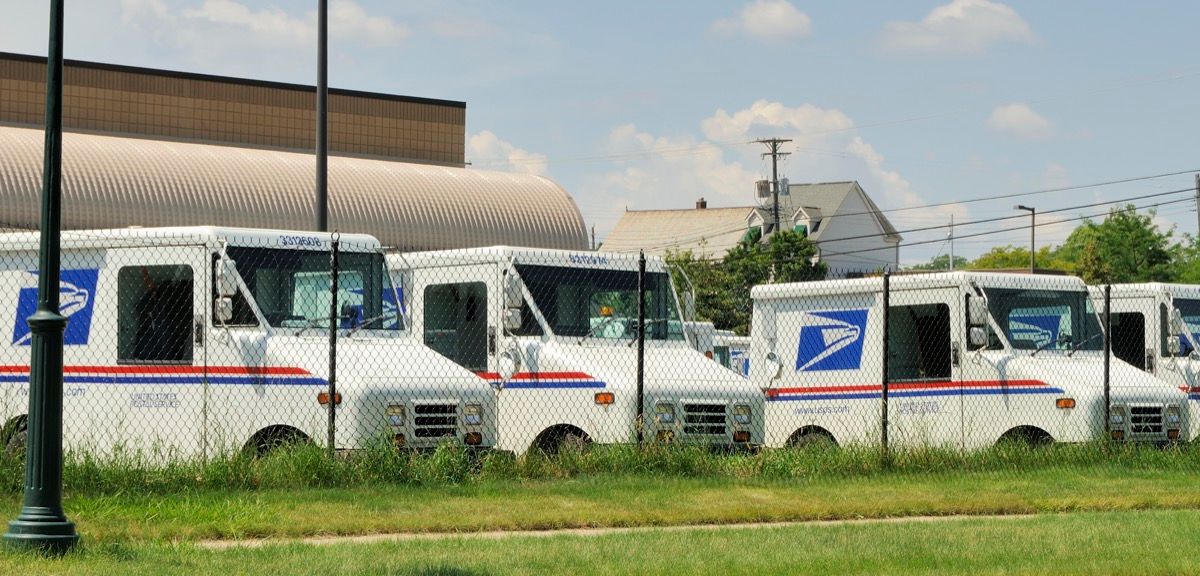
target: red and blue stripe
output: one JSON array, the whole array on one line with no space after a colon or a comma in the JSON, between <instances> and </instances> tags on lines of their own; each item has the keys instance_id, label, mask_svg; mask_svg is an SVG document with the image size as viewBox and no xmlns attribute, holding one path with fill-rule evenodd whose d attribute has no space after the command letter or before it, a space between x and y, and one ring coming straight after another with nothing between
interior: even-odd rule
<instances>
[{"instance_id":1,"label":"red and blue stripe","mask_svg":"<svg viewBox=\"0 0 1200 576\"><path fill-rule=\"evenodd\" d=\"M1063 390L1039 380L985 380L983 381L953 381L901 382L889 384L889 398L983 395L1062 394ZM767 393L767 401L809 401L832 400L874 399L882 397L882 384L854 385L799 387L769 389Z\"/></svg>"},{"instance_id":2,"label":"red and blue stripe","mask_svg":"<svg viewBox=\"0 0 1200 576\"><path fill-rule=\"evenodd\" d=\"M581 372L522 372L516 374L505 383L497 372L477 372L476 374L494 386L502 386L506 389L572 389L605 388L606 383L588 374Z\"/></svg>"},{"instance_id":3,"label":"red and blue stripe","mask_svg":"<svg viewBox=\"0 0 1200 576\"><path fill-rule=\"evenodd\" d=\"M131 385L189 385L194 384L272 386L325 386L328 382L298 367L191 366L98 366L73 365L64 367L64 384ZM28 383L30 366L0 366L0 383Z\"/></svg>"}]
</instances>

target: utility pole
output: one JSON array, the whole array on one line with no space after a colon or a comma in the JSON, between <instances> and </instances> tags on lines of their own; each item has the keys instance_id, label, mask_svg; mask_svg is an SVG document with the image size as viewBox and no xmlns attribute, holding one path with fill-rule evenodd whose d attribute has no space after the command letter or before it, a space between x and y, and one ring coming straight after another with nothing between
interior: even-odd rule
<instances>
[{"instance_id":1,"label":"utility pole","mask_svg":"<svg viewBox=\"0 0 1200 576\"><path fill-rule=\"evenodd\" d=\"M783 143L791 142L791 139L771 138L769 139L760 139L753 141L766 145L770 151L762 154L763 157L770 156L772 159L772 178L773 200L773 232L778 232L780 228L779 201L779 183L777 165L779 157L785 157L791 153L780 152L780 148Z\"/></svg>"},{"instance_id":2,"label":"utility pole","mask_svg":"<svg viewBox=\"0 0 1200 576\"><path fill-rule=\"evenodd\" d=\"M1200 173L1196 173L1195 178L1196 195L1197 221L1198 225L1197 238L1200 238Z\"/></svg>"},{"instance_id":3,"label":"utility pole","mask_svg":"<svg viewBox=\"0 0 1200 576\"><path fill-rule=\"evenodd\" d=\"M596 244L595 227L593 224L591 227L591 250L594 251L596 250Z\"/></svg>"},{"instance_id":4,"label":"utility pole","mask_svg":"<svg viewBox=\"0 0 1200 576\"><path fill-rule=\"evenodd\" d=\"M949 270L953 271L955 266L954 247L954 217L952 213L950 216L950 222L948 235L949 245Z\"/></svg>"},{"instance_id":5,"label":"utility pole","mask_svg":"<svg viewBox=\"0 0 1200 576\"><path fill-rule=\"evenodd\" d=\"M318 0L318 75L316 101L317 108L316 117L316 231L328 231L327 148L327 99L328 91L327 66L327 0Z\"/></svg>"}]
</instances>

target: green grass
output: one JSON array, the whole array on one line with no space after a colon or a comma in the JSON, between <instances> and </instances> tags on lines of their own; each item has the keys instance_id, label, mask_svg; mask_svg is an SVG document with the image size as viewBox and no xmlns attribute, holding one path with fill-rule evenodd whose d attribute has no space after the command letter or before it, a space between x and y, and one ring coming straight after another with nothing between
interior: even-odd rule
<instances>
[{"instance_id":1,"label":"green grass","mask_svg":"<svg viewBox=\"0 0 1200 576\"><path fill-rule=\"evenodd\" d=\"M1067 466L1015 473L1004 471L968 472L953 474L893 473L841 478L758 479L659 477L599 474L563 479L482 481L450 486L373 485L352 487L242 490L210 490L151 495L134 490L113 494L67 494L64 507L81 532L94 542L158 541L285 536L609 526L631 526L764 521L871 518L922 515L982 514L1157 509L1200 509L1200 491L1195 488L1195 476L1171 471L1130 469L1116 470L1109 466ZM20 498L15 494L5 498L2 512L10 519L20 511Z\"/></svg>"},{"instance_id":2,"label":"green grass","mask_svg":"<svg viewBox=\"0 0 1200 576\"><path fill-rule=\"evenodd\" d=\"M155 455L121 452L101 458L86 454L69 454L64 464L64 488L67 493L92 495L149 494L179 494L199 491L328 488L356 488L366 486L455 486L504 482L581 478L597 475L648 478L681 477L762 481L876 477L900 474L1024 473L1064 467L1107 468L1117 475L1132 469L1184 474L1200 474L1200 445L1183 445L1161 449L1137 445L1088 444L1031 448L1020 445L1006 445L969 453L938 449L905 450L894 453L887 467L876 449L821 447L807 450L766 450L757 454L718 454L693 446L651 444L641 448L629 445L597 446L585 451L565 451L552 459L538 454L517 458L498 452L478 456L447 446L425 455L398 452L386 446L360 452L350 457L331 459L317 446L300 446L258 459L235 453L201 461L164 461ZM20 460L0 454L0 493L19 494L22 488L23 466Z\"/></svg>"},{"instance_id":3,"label":"green grass","mask_svg":"<svg viewBox=\"0 0 1200 576\"><path fill-rule=\"evenodd\" d=\"M1200 515L1190 511L1122 512L1054 514L1029 518L948 520L944 521L642 532L596 536L512 537L500 539L461 538L324 546L294 544L216 551L169 543L102 544L89 542L62 559L46 559L8 552L0 553L0 574L240 574L493 575L516 574L726 574L970 574L993 575L1026 574L1195 574L1200 568L1194 550L1200 542Z\"/></svg>"}]
</instances>

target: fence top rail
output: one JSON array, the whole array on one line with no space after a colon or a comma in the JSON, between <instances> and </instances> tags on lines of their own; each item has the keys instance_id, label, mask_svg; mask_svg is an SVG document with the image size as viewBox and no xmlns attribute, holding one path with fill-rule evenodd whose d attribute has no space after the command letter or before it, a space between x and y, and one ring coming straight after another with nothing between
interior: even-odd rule
<instances>
[{"instance_id":1,"label":"fence top rail","mask_svg":"<svg viewBox=\"0 0 1200 576\"><path fill-rule=\"evenodd\" d=\"M1025 289L1037 288L1051 290L1085 291L1087 287L1081 279L1071 276L965 271L893 276L890 281L890 288L895 291L974 285L981 287ZM884 280L880 277L816 281L754 286L751 293L752 299L757 300L787 298L804 295L868 293L882 291Z\"/></svg>"},{"instance_id":2,"label":"fence top rail","mask_svg":"<svg viewBox=\"0 0 1200 576\"><path fill-rule=\"evenodd\" d=\"M296 231L209 226L192 226L194 227L130 228L65 231L61 235L61 245L64 249L136 247L179 245L203 245L216 247L223 243L234 246L275 247L298 250L329 251L333 233L308 231ZM0 251L24 251L38 248L41 232L0 233ZM379 240L366 234L338 234L341 251L377 252L380 248Z\"/></svg>"}]
</instances>

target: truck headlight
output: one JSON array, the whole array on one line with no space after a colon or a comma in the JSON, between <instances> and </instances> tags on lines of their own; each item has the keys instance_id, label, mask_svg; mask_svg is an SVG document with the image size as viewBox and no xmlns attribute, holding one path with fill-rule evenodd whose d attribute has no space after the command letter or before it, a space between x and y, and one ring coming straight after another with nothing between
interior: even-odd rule
<instances>
[{"instance_id":1,"label":"truck headlight","mask_svg":"<svg viewBox=\"0 0 1200 576\"><path fill-rule=\"evenodd\" d=\"M387 406L386 413L390 424L394 427L402 427L405 423L405 407L400 404L391 404Z\"/></svg>"},{"instance_id":2,"label":"truck headlight","mask_svg":"<svg viewBox=\"0 0 1200 576\"><path fill-rule=\"evenodd\" d=\"M1164 418L1166 425L1178 426L1181 422L1180 408L1177 406L1168 406L1165 411Z\"/></svg>"},{"instance_id":3,"label":"truck headlight","mask_svg":"<svg viewBox=\"0 0 1200 576\"><path fill-rule=\"evenodd\" d=\"M672 424L675 420L675 416L674 407L670 404L657 404L655 410L657 419L660 424Z\"/></svg>"},{"instance_id":4,"label":"truck headlight","mask_svg":"<svg viewBox=\"0 0 1200 576\"><path fill-rule=\"evenodd\" d=\"M480 425L482 422L482 409L480 404L469 404L465 406L464 415L464 420L467 425Z\"/></svg>"},{"instance_id":5,"label":"truck headlight","mask_svg":"<svg viewBox=\"0 0 1200 576\"><path fill-rule=\"evenodd\" d=\"M1123 408L1114 406L1110 408L1109 416L1109 420L1111 424L1116 425L1122 425L1124 422L1124 412Z\"/></svg>"},{"instance_id":6,"label":"truck headlight","mask_svg":"<svg viewBox=\"0 0 1200 576\"><path fill-rule=\"evenodd\" d=\"M737 424L746 425L750 423L751 415L750 406L742 404L740 405L735 405L732 412L733 420Z\"/></svg>"}]
</instances>

